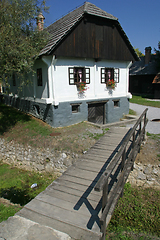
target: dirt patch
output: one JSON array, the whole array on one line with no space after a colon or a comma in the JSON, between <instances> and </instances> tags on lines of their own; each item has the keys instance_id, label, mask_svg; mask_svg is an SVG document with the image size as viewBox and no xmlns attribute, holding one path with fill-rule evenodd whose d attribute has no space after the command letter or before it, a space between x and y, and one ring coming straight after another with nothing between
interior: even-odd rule
<instances>
[{"instance_id":1,"label":"dirt patch","mask_svg":"<svg viewBox=\"0 0 160 240\"><path fill-rule=\"evenodd\" d=\"M160 164L160 136L159 138L158 135L154 139L151 137L147 137L144 143L142 144L140 153L138 154L136 159L135 162L137 163L139 162L143 164L147 164L156 165Z\"/></svg>"},{"instance_id":2,"label":"dirt patch","mask_svg":"<svg viewBox=\"0 0 160 240\"><path fill-rule=\"evenodd\" d=\"M67 127L59 128L54 129L45 123L45 127L46 125L48 130L48 135L39 134L34 132L33 135L31 130L27 129L24 124L17 124L9 131L4 133L1 137L8 141L13 141L24 145L29 145L36 148L36 147L41 148L49 148L49 150L68 152L72 152L80 154L87 150L92 146L93 146L96 141L98 135L103 134L105 131L101 129L86 122L81 123L77 124ZM39 120L38 120L40 127L44 125L43 121Z\"/></svg>"},{"instance_id":3,"label":"dirt patch","mask_svg":"<svg viewBox=\"0 0 160 240\"><path fill-rule=\"evenodd\" d=\"M8 207L9 206L14 206L20 208L21 208L21 205L19 204L15 204L9 201L8 199L0 198L0 204L2 204Z\"/></svg>"}]
</instances>

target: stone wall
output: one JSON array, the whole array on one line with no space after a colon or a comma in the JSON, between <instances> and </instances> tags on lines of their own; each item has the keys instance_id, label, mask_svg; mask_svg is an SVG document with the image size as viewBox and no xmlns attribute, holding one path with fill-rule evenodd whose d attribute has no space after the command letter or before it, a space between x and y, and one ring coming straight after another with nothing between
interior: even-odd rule
<instances>
[{"instance_id":1,"label":"stone wall","mask_svg":"<svg viewBox=\"0 0 160 240\"><path fill-rule=\"evenodd\" d=\"M31 171L46 172L54 172L60 175L71 165L78 159L79 155L74 153L60 152L55 152L54 150L47 148L48 149L36 148L36 149L29 146L24 147L23 145L15 143L14 141L8 142L0 138L0 159L5 163L11 164L14 166ZM148 187L153 187L160 190L160 164L158 165L135 163L134 166L134 170L130 174L128 180L132 185Z\"/></svg>"},{"instance_id":2,"label":"stone wall","mask_svg":"<svg viewBox=\"0 0 160 240\"><path fill-rule=\"evenodd\" d=\"M134 163L134 168L132 172L131 172L127 181L131 183L131 185L135 186L152 187L153 187L160 190L160 164L158 165L145 164L139 163Z\"/></svg>"},{"instance_id":3,"label":"stone wall","mask_svg":"<svg viewBox=\"0 0 160 240\"><path fill-rule=\"evenodd\" d=\"M46 172L51 172L62 173L66 170L68 166L72 165L77 159L79 155L72 153L72 154L61 152L55 152L54 150L47 148L48 149L37 148L33 148L30 146L22 146L24 145L14 143L14 141L8 142L7 142L3 139L0 138L0 160L1 160L5 163L11 164L14 166L27 170L31 171Z\"/></svg>"}]
</instances>

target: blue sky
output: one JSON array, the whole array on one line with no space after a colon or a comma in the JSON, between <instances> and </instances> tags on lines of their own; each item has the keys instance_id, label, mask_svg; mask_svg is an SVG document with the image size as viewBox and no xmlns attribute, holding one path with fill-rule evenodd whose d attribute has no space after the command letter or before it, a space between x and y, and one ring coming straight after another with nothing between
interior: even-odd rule
<instances>
[{"instance_id":1,"label":"blue sky","mask_svg":"<svg viewBox=\"0 0 160 240\"><path fill-rule=\"evenodd\" d=\"M145 47L152 46L152 53L154 53L154 48L158 49L158 43L160 40L160 0L132 0L134 1L126 0L90 0L90 2L96 5L96 6L118 18L120 23L122 27L129 39L134 48L138 48L144 54ZM47 26L54 22L58 19L65 15L70 11L83 4L85 2L82 0L47 0L47 6L50 6L49 14L45 14L45 25Z\"/></svg>"}]
</instances>

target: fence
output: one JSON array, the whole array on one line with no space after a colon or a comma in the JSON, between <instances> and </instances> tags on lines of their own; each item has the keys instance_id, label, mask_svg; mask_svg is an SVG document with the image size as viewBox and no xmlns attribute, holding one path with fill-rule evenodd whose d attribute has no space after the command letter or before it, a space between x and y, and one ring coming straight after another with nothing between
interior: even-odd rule
<instances>
[{"instance_id":1,"label":"fence","mask_svg":"<svg viewBox=\"0 0 160 240\"><path fill-rule=\"evenodd\" d=\"M133 165L138 152L140 151L141 144L145 137L145 128L148 121L146 117L147 111L148 109L146 108L139 118L136 123L131 130L129 130L120 149L118 151L115 157L111 161L109 165L103 174L100 178L95 187L95 191L102 191L102 213L100 221L102 236L101 240L105 240L105 235L106 229L118 200L123 194L124 185L126 181L131 170L133 170Z\"/></svg>"}]
</instances>

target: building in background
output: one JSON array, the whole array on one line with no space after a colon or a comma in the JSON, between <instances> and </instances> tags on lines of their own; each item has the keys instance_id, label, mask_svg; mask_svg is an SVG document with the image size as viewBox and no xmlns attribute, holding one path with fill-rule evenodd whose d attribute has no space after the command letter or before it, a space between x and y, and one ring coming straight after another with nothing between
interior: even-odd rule
<instances>
[{"instance_id":1,"label":"building in background","mask_svg":"<svg viewBox=\"0 0 160 240\"><path fill-rule=\"evenodd\" d=\"M141 57L140 56L140 61L136 61L131 65L129 75L130 73L129 86L129 91L133 94L142 94L150 96L153 96L154 94L154 86L152 83L154 79L158 72L157 68L156 55L152 55L151 52L151 47L146 47L145 50L145 56Z\"/></svg>"}]
</instances>

